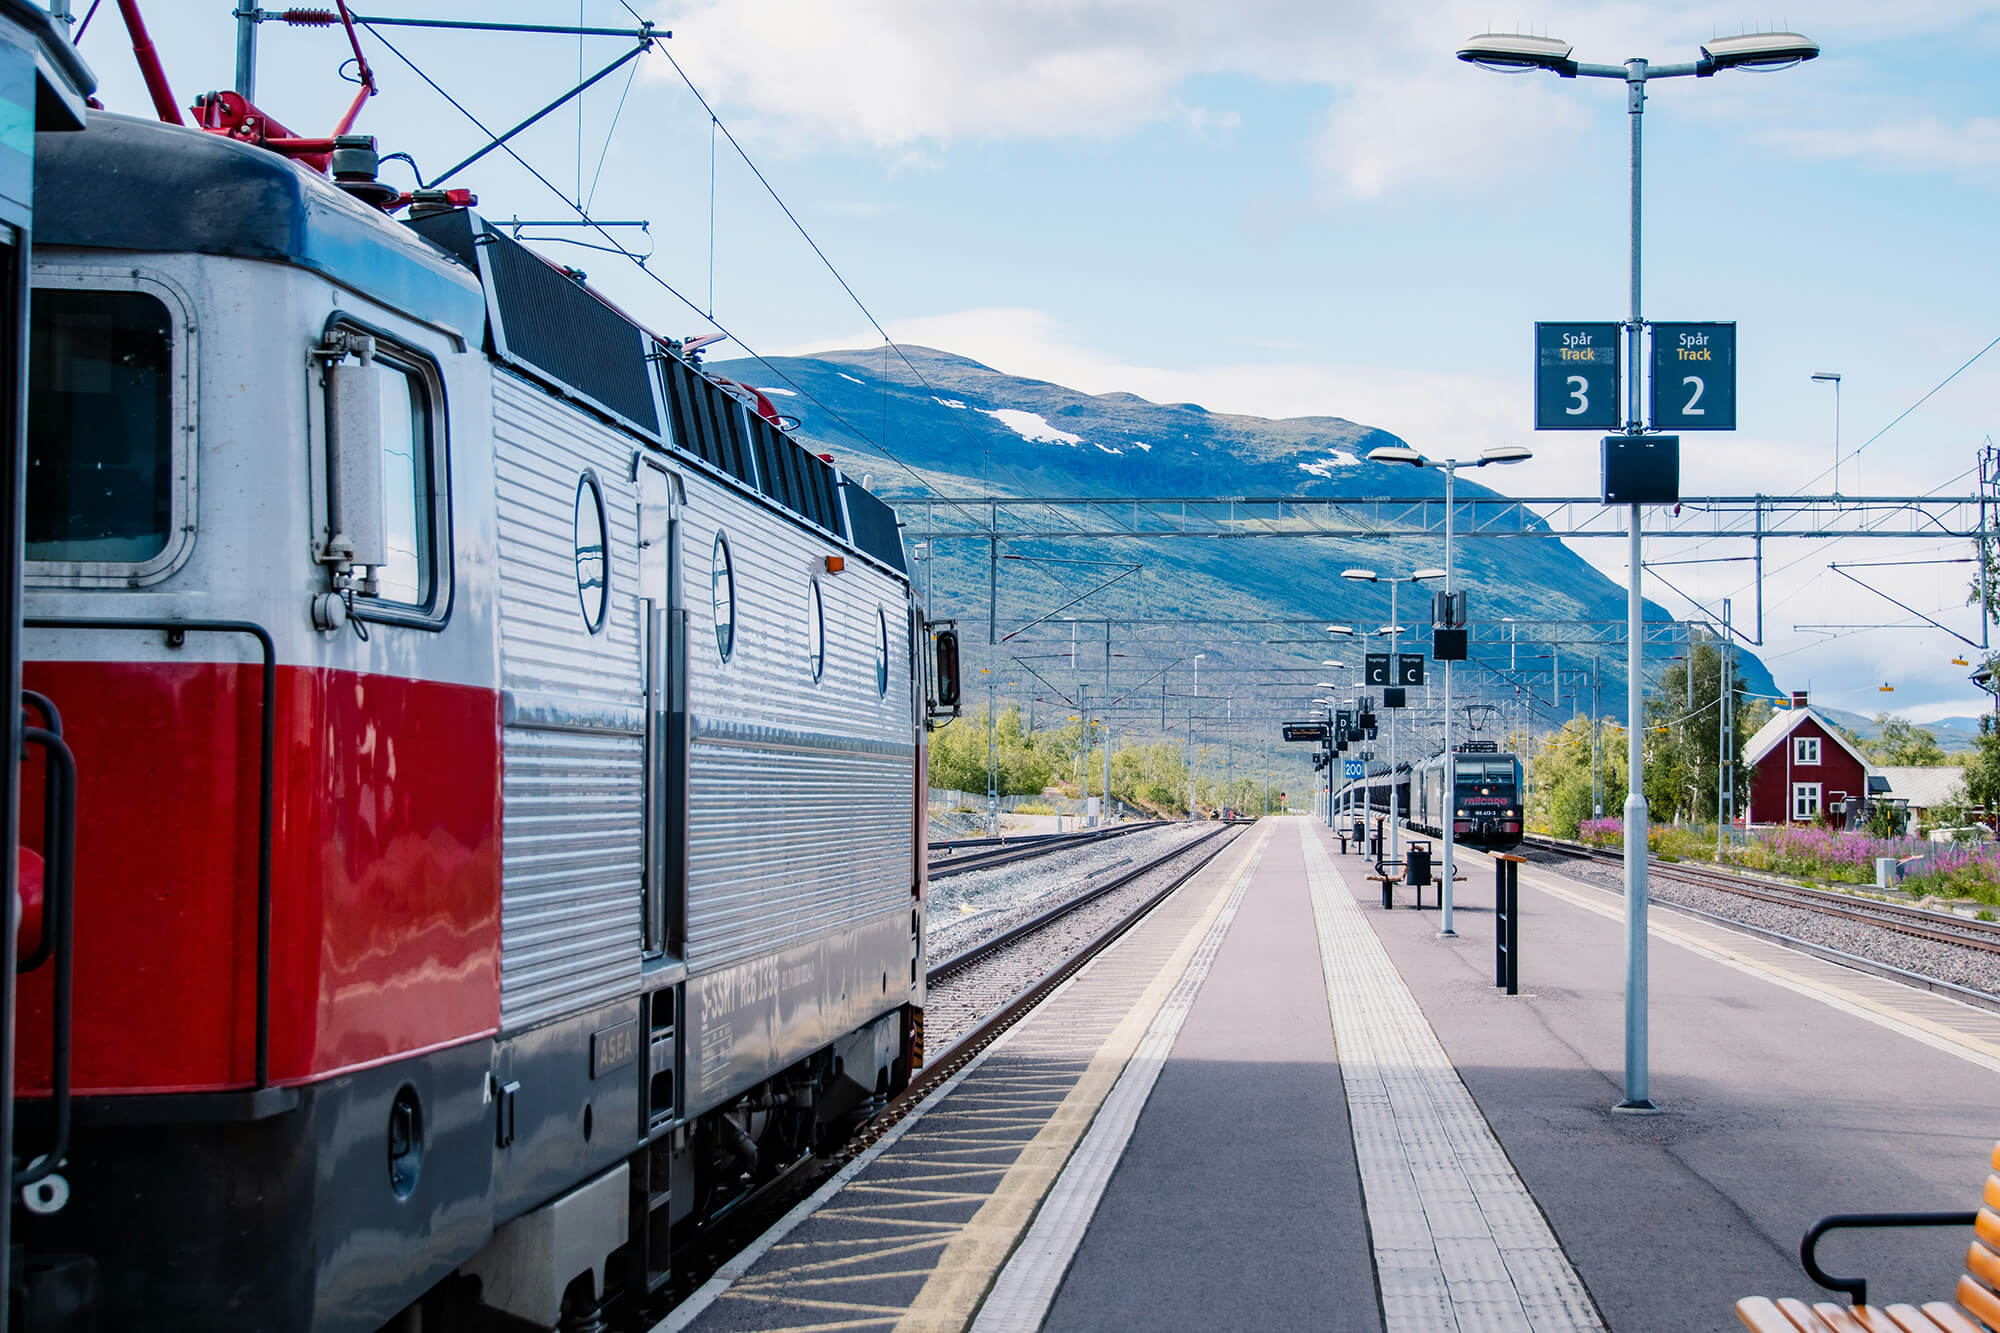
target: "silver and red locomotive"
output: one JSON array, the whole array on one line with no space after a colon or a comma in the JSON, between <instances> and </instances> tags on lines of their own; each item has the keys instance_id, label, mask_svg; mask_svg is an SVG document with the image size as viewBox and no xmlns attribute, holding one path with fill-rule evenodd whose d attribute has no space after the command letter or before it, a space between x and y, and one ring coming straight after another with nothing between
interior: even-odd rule
<instances>
[{"instance_id":1,"label":"silver and red locomotive","mask_svg":"<svg viewBox=\"0 0 2000 1333\"><path fill-rule=\"evenodd\" d=\"M36 1274L107 1328L325 1330L499 1325L580 1328L637 1317L669 1279L675 1227L718 1212L904 1082L922 1054L926 639L892 510L788 433L763 394L717 379L562 270L483 221L463 195L417 194L399 222L362 170L342 189L313 165L222 134L99 113L85 133L46 137L38 152L28 443L26 676L77 757L75 785L27 783L23 829L50 829L47 904L24 922L22 954L60 953L22 978L19 1149L52 1157L53 1174L28 1187L15 1234Z\"/></svg>"}]
</instances>

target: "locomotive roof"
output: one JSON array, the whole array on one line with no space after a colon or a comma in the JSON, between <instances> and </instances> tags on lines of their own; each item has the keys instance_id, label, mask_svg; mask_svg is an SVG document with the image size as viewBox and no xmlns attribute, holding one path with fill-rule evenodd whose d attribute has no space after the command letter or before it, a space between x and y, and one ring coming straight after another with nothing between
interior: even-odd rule
<instances>
[{"instance_id":1,"label":"locomotive roof","mask_svg":"<svg viewBox=\"0 0 2000 1333\"><path fill-rule=\"evenodd\" d=\"M351 196L318 173L265 149L201 130L95 111L83 133L37 135L35 164L36 240L41 245L138 252L197 253L286 263L315 271L419 319L452 328L500 359L548 382L663 447L674 445L900 574L908 569L893 509L754 413L718 412L697 398L724 392L610 303L463 209L401 224ZM681 370L658 384L652 363L663 357Z\"/></svg>"},{"instance_id":2,"label":"locomotive roof","mask_svg":"<svg viewBox=\"0 0 2000 1333\"><path fill-rule=\"evenodd\" d=\"M93 112L83 133L38 135L35 154L37 244L126 251L187 252L284 262L308 268L420 318L450 326L476 342L484 330L485 302L476 278L453 259L315 173L265 149L199 130L104 112Z\"/></svg>"}]
</instances>

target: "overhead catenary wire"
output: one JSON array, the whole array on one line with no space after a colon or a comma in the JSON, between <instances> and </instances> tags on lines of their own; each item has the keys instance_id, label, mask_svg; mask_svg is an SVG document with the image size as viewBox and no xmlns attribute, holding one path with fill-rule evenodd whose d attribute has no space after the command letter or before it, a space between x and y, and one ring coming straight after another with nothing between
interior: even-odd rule
<instances>
[{"instance_id":1,"label":"overhead catenary wire","mask_svg":"<svg viewBox=\"0 0 2000 1333\"><path fill-rule=\"evenodd\" d=\"M899 458L797 382L722 323L702 311L700 306L646 264L645 259L623 246L612 233L592 219L579 201L573 200L510 144L502 143L497 146L583 220L607 242L607 249L631 261L637 269L671 296L745 349L746 353L766 367L855 438L910 475L926 493L976 519L959 500L934 487L920 470ZM355 20L420 79L489 138L498 137L487 125L365 19Z\"/></svg>"}]
</instances>

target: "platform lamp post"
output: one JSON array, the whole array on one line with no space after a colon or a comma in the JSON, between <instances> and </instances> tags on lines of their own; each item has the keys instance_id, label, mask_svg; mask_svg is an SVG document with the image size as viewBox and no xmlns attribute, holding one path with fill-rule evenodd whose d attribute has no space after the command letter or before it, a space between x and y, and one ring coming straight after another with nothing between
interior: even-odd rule
<instances>
[{"instance_id":1,"label":"platform lamp post","mask_svg":"<svg viewBox=\"0 0 2000 1333\"><path fill-rule=\"evenodd\" d=\"M1368 452L1369 461L1407 464L1420 468L1436 468L1445 473L1445 515L1444 592L1450 595L1453 558L1455 472L1462 466L1481 467L1493 464L1514 464L1529 460L1533 453L1522 445L1488 447L1475 459L1434 459L1408 447L1381 447ZM1443 798L1452 809L1440 818L1443 831L1441 936L1454 938L1454 878L1456 769L1452 743L1453 659L1444 660L1444 763Z\"/></svg>"},{"instance_id":2,"label":"platform lamp post","mask_svg":"<svg viewBox=\"0 0 2000 1333\"><path fill-rule=\"evenodd\" d=\"M1838 497L1838 467L1840 460L1840 394L1842 375L1838 372L1814 372L1810 378L1814 383L1829 383L1833 386L1835 402L1835 427L1833 437L1833 459L1831 492L1833 496Z\"/></svg>"},{"instance_id":3,"label":"platform lamp post","mask_svg":"<svg viewBox=\"0 0 2000 1333\"><path fill-rule=\"evenodd\" d=\"M1377 630L1376 634L1389 636L1391 662L1397 657L1402 629L1397 615L1397 595L1399 584L1414 583L1445 577L1446 570L1426 567L1400 577L1384 577L1371 569L1344 569L1342 577L1351 581L1383 583L1390 587L1391 601L1390 623ZM1389 799L1389 848L1391 861L1398 859L1400 839L1398 835L1399 805L1397 797L1397 738L1398 732L1396 714L1392 712L1390 720Z\"/></svg>"},{"instance_id":4,"label":"platform lamp post","mask_svg":"<svg viewBox=\"0 0 2000 1333\"><path fill-rule=\"evenodd\" d=\"M1336 681L1324 680L1317 682L1318 687L1329 691L1329 697L1315 699L1315 703L1326 705L1328 734L1334 741L1345 739L1333 736L1336 702L1340 688ZM1327 745L1328 812L1328 828L1333 829L1335 821L1333 797L1334 787L1334 765L1338 762L1336 749L1331 742ZM1321 666L1334 671L1345 670L1344 664L1335 660L1322 660Z\"/></svg>"},{"instance_id":5,"label":"platform lamp post","mask_svg":"<svg viewBox=\"0 0 2000 1333\"><path fill-rule=\"evenodd\" d=\"M1198 820L1198 783L1199 757L1194 740L1193 724L1199 689L1199 662L1205 657L1205 653L1195 653L1193 657L1193 688L1189 703L1187 728L1190 757L1190 785L1189 822Z\"/></svg>"},{"instance_id":6,"label":"platform lamp post","mask_svg":"<svg viewBox=\"0 0 2000 1333\"><path fill-rule=\"evenodd\" d=\"M1626 83L1630 133L1630 316L1625 326L1627 343L1627 436L1643 434L1641 355L1643 322L1641 298L1642 123L1647 84L1656 79L1692 76L1704 78L1726 69L1777 70L1813 59L1821 52L1818 44L1794 32L1761 32L1709 39L1695 61L1655 65L1645 58L1630 58L1620 66L1573 61L1569 42L1547 36L1487 33L1470 39L1455 52L1460 59L1497 72L1515 73L1538 69L1565 77L1613 78ZM1625 875L1627 906L1627 965L1624 1097L1617 1110L1652 1111L1648 1082L1647 981L1647 811L1644 797L1642 639L1642 509L1633 503L1629 513L1628 656L1628 795L1625 806Z\"/></svg>"}]
</instances>

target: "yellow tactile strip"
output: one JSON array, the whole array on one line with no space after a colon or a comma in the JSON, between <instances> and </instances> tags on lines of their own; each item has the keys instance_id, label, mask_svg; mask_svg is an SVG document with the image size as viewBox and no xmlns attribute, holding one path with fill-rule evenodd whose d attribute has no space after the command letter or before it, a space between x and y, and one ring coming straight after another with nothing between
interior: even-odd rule
<instances>
[{"instance_id":1,"label":"yellow tactile strip","mask_svg":"<svg viewBox=\"0 0 2000 1333\"><path fill-rule=\"evenodd\" d=\"M703 1330L884 1328L962 1330L1174 987L1273 834L1269 821L1222 862L1212 863L1126 936L1067 982L1000 1042L945 1095L931 1100L892 1146L732 1284L712 1292L713 1303L697 1317L668 1325Z\"/></svg>"}]
</instances>

